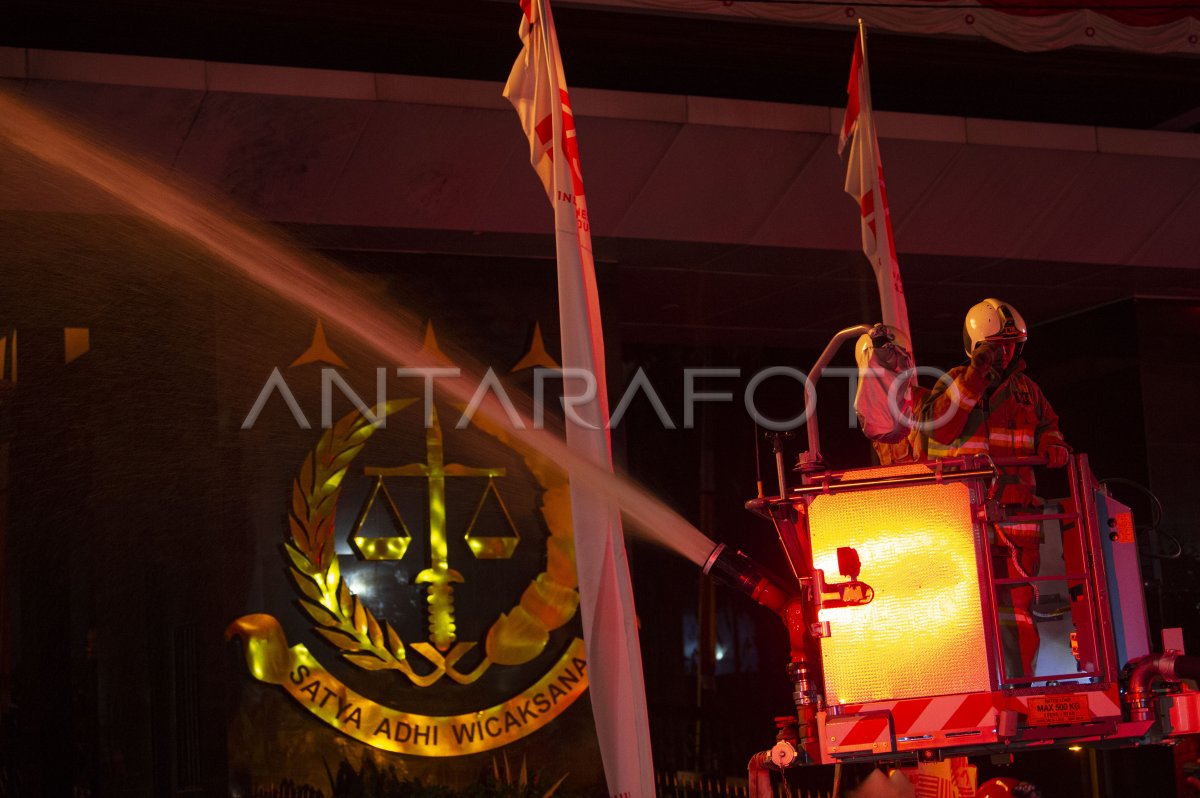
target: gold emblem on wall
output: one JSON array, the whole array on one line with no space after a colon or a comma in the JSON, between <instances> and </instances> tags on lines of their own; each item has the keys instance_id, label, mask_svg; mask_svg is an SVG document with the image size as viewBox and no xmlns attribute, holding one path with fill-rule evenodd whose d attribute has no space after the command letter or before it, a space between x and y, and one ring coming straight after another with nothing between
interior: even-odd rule
<instances>
[{"instance_id":1,"label":"gold emblem on wall","mask_svg":"<svg viewBox=\"0 0 1200 798\"><path fill-rule=\"evenodd\" d=\"M488 480L464 533L468 547L476 559L510 558L522 539L495 482L506 469L445 463L441 423L434 410L424 437L424 461L395 466L368 466L362 471L372 484L348 534L350 547L364 560L404 560L414 535L384 484L384 478L423 479L428 499L430 563L415 577L426 593L428 639L406 643L387 619L381 621L346 584L336 555L334 516L347 472L379 427L356 410L333 425L307 455L293 483L289 537L285 545L291 575L301 606L319 634L334 646L345 661L364 671L395 671L422 689L446 680L465 685L475 682L492 666L514 666L531 662L545 650L552 631L566 624L577 613L578 603L568 481L564 472L548 459L510 436L506 429L476 416L471 423L519 454L543 491L540 510L548 527L546 568L527 585L518 603L498 616L481 641L460 641L454 608L454 586L464 579L449 560L445 505L446 479L469 476ZM302 643L288 648L281 626L269 615L248 615L231 624L227 634L243 637L248 666L257 679L282 686L311 713L343 732L381 749L426 756L452 756L489 750L513 742L548 724L587 689L586 663L582 641L575 638L564 653L532 686L492 706L453 716L420 715L379 704L351 690L321 666ZM385 537L367 536L366 518L373 507L382 507L398 534ZM480 534L479 516L489 501L498 507L507 535ZM398 400L378 407L372 415L390 417L413 404L416 400ZM482 642L484 656L470 670L461 670L458 663Z\"/></svg>"}]
</instances>

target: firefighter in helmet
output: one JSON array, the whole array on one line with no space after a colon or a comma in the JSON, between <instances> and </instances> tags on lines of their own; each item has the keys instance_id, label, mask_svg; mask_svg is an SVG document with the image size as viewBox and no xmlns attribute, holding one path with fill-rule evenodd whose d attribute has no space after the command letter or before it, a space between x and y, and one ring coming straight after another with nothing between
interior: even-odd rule
<instances>
[{"instance_id":1,"label":"firefighter in helmet","mask_svg":"<svg viewBox=\"0 0 1200 798\"><path fill-rule=\"evenodd\" d=\"M1028 336L1026 323L1012 304L990 297L973 306L966 315L963 332L964 346L970 362L946 373L922 403L918 443L920 454L927 458L988 454L993 457L1044 456L1051 467L1062 467L1068 463L1070 451L1059 429L1057 416L1035 382L1025 374L1021 353ZM1010 676L1033 677L1039 639L1032 612L1036 591L1032 584L1012 586L1006 599L998 595L1006 673ZM1040 568L1041 525L1036 522L995 524L995 542L1003 546L1007 555L1002 560L1000 575L1015 578L1035 576ZM1035 479L1031 467L1001 468L996 497L1004 507L1028 513L1043 502L1035 495Z\"/></svg>"}]
</instances>

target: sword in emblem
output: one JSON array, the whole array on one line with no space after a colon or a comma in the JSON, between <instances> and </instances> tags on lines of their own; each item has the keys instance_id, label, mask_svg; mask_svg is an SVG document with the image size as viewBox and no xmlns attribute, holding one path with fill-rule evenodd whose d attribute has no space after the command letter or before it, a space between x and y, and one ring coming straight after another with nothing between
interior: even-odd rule
<instances>
[{"instance_id":1,"label":"sword in emblem","mask_svg":"<svg viewBox=\"0 0 1200 798\"><path fill-rule=\"evenodd\" d=\"M473 468L457 464L445 464L443 436L436 410L432 407L431 422L426 432L426 462L386 468L368 466L364 474L378 478L393 476L426 478L428 486L429 514L430 566L419 572L415 578L415 582L428 585L426 601L429 606L429 639L439 651L449 651L457 639L454 609L453 584L464 582L463 574L450 567L447 538L446 518L445 482L447 477L479 477L494 478L506 475L505 468Z\"/></svg>"}]
</instances>

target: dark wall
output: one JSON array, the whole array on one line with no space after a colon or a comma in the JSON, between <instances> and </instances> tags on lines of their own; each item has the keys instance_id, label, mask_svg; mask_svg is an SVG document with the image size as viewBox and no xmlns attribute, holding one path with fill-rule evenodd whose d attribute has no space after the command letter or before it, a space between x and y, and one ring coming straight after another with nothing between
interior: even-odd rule
<instances>
[{"instance_id":1,"label":"dark wall","mask_svg":"<svg viewBox=\"0 0 1200 798\"><path fill-rule=\"evenodd\" d=\"M1138 300L1136 307L1148 483L1162 504L1162 515L1156 534L1148 542L1163 559L1156 559L1150 573L1161 593L1161 623L1166 627L1183 626L1189 652L1200 653L1200 520L1200 460L1200 429L1193 417L1200 392L1200 351L1194 343L1200 335L1200 303L1159 300Z\"/></svg>"},{"instance_id":2,"label":"dark wall","mask_svg":"<svg viewBox=\"0 0 1200 798\"><path fill-rule=\"evenodd\" d=\"M95 546L87 525L86 499L91 483L87 393L88 364L63 364L61 328L26 329L21 338L21 392L13 391L11 411L15 429L40 432L14 436L9 453L13 467L10 483L10 522L4 559L9 562L10 580L7 584L12 611L7 653L13 665L12 706L6 708L8 779L35 793L67 794L73 786L90 785L94 760L88 753L97 720L91 709L96 690L95 663L86 646L93 582L88 566ZM70 767L51 764L66 751ZM59 743L52 747L38 742L52 739Z\"/></svg>"},{"instance_id":3,"label":"dark wall","mask_svg":"<svg viewBox=\"0 0 1200 798\"><path fill-rule=\"evenodd\" d=\"M1200 469L1195 457L1200 445L1200 428L1188 418L1200 386L1200 353L1190 343L1200 331L1200 309L1195 302L1140 298L1100 308L1084 314L1033 328L1026 352L1030 374L1037 379L1061 417L1062 431L1077 450L1088 452L1096 477L1106 481L1114 496L1134 509L1139 532L1153 644L1158 645L1161 627L1183 626L1189 650L1200 651L1200 591L1197 587L1200 530L1196 525L1200 504L1195 488Z\"/></svg>"},{"instance_id":4,"label":"dark wall","mask_svg":"<svg viewBox=\"0 0 1200 798\"><path fill-rule=\"evenodd\" d=\"M238 519L223 516L229 485L235 481L217 444L211 287L185 279L195 256L129 220L31 215L5 228L5 290L0 314L17 328L19 372L7 398L11 427L6 558L12 584L8 657L13 665L12 705L0 708L15 747L4 746L5 768L33 794L106 793L120 787L150 793L202 789L214 794L225 788L225 656L221 633L247 582L237 572ZM65 363L64 326L89 329L90 350Z\"/></svg>"},{"instance_id":5,"label":"dark wall","mask_svg":"<svg viewBox=\"0 0 1200 798\"><path fill-rule=\"evenodd\" d=\"M1200 502L1196 489L1200 468L1195 456L1200 449L1200 429L1189 417L1200 388L1200 353L1190 344L1200 332L1200 306L1193 302L1158 299L1130 300L1043 325L1034 325L1026 352L1030 374L1036 378L1059 413L1064 434L1077 451L1088 452L1093 470L1117 499L1131 506L1135 513L1152 648L1160 651L1162 627L1183 627L1187 650L1200 652L1200 531L1196 523ZM1097 767L1104 795L1175 795L1174 760L1167 748L1150 747L1099 752Z\"/></svg>"}]
</instances>

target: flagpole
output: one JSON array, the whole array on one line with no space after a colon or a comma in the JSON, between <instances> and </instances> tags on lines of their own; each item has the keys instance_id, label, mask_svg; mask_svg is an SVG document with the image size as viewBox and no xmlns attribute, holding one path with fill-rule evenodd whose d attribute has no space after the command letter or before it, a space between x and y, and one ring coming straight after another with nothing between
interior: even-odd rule
<instances>
[{"instance_id":1,"label":"flagpole","mask_svg":"<svg viewBox=\"0 0 1200 798\"><path fill-rule=\"evenodd\" d=\"M597 287L575 131L549 0L521 0L525 18L521 28L524 45L503 92L517 109L530 144L531 159L554 210L563 370L589 370L594 376L595 396L581 409L591 422L566 419L567 445L606 472L612 469L611 437L608 428L604 349ZM588 652L589 690L609 795L625 798L653 798L655 791L643 673L630 577L618 506L572 472L570 501L575 530L575 549L582 625ZM528 30L536 24L543 28L536 36Z\"/></svg>"},{"instance_id":2,"label":"flagpole","mask_svg":"<svg viewBox=\"0 0 1200 798\"><path fill-rule=\"evenodd\" d=\"M539 23L540 33L543 43L544 53L546 53L547 61L546 67L548 75L553 74L553 80L556 85L557 82L557 64L550 62L550 57L554 50L551 45L550 32L550 25L546 23L548 3L543 0L533 0L536 3ZM558 99L551 97L552 102ZM551 198L553 203L555 198Z\"/></svg>"},{"instance_id":3,"label":"flagpole","mask_svg":"<svg viewBox=\"0 0 1200 798\"><path fill-rule=\"evenodd\" d=\"M860 16L857 20L861 48L863 61L863 68L865 73L869 75L867 51L865 37L865 24L863 19Z\"/></svg>"},{"instance_id":4,"label":"flagpole","mask_svg":"<svg viewBox=\"0 0 1200 798\"><path fill-rule=\"evenodd\" d=\"M857 20L858 26L859 43L862 55L862 72L868 86L870 85L869 74L869 65L866 42L866 35L865 22L860 16ZM869 106L873 116L873 99L870 91L865 92L866 98L866 102ZM863 101L862 97L860 97L860 110ZM872 132L874 132L872 124Z\"/></svg>"}]
</instances>

